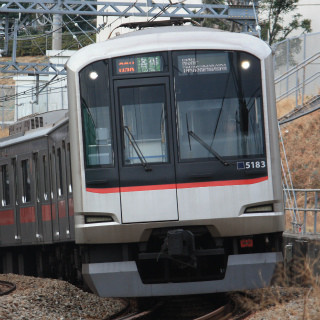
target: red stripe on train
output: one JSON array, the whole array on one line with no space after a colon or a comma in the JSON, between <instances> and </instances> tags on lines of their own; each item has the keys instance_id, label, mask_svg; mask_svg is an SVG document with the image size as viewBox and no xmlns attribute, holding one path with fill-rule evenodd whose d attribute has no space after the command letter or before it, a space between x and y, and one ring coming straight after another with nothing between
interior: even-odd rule
<instances>
[{"instance_id":1,"label":"red stripe on train","mask_svg":"<svg viewBox=\"0 0 320 320\"><path fill-rule=\"evenodd\" d=\"M45 205L42 205L42 221L51 221L51 205L49 204Z\"/></svg>"},{"instance_id":2,"label":"red stripe on train","mask_svg":"<svg viewBox=\"0 0 320 320\"><path fill-rule=\"evenodd\" d=\"M35 208L36 207L27 207L23 208L20 208L20 222L23 223L34 223L36 221Z\"/></svg>"},{"instance_id":3,"label":"red stripe on train","mask_svg":"<svg viewBox=\"0 0 320 320\"><path fill-rule=\"evenodd\" d=\"M61 200L63 201L58 201L58 210L59 218L63 218L66 217L66 204L65 200Z\"/></svg>"},{"instance_id":4,"label":"red stripe on train","mask_svg":"<svg viewBox=\"0 0 320 320\"><path fill-rule=\"evenodd\" d=\"M7 210L3 211L0 211L0 224L1 226L8 225L13 225L15 221L14 216L14 211L12 210Z\"/></svg>"},{"instance_id":5,"label":"red stripe on train","mask_svg":"<svg viewBox=\"0 0 320 320\"><path fill-rule=\"evenodd\" d=\"M157 190L180 189L191 188L212 187L221 186L244 185L248 185L257 183L262 182L268 180L268 176L265 177L239 180L216 181L200 182L187 183L171 184L156 185L136 186L131 187L109 188L101 188L103 189L95 188L86 188L87 192L104 194L111 193L127 192L146 191Z\"/></svg>"},{"instance_id":6,"label":"red stripe on train","mask_svg":"<svg viewBox=\"0 0 320 320\"><path fill-rule=\"evenodd\" d=\"M92 193L103 193L101 194L108 193L118 193L120 192L120 188L118 187L114 188L86 188L86 191Z\"/></svg>"},{"instance_id":7,"label":"red stripe on train","mask_svg":"<svg viewBox=\"0 0 320 320\"><path fill-rule=\"evenodd\" d=\"M219 181L197 182L199 183L184 183L178 184L177 188L180 189L188 188L201 187L208 187L225 186L248 185L257 183L262 182L268 180L268 177L262 177L260 178L249 179L241 180Z\"/></svg>"},{"instance_id":8,"label":"red stripe on train","mask_svg":"<svg viewBox=\"0 0 320 320\"><path fill-rule=\"evenodd\" d=\"M140 191L159 190L164 190L175 189L177 188L177 184L165 184L163 185L155 185L143 186L125 187L120 187L120 192L131 192Z\"/></svg>"}]
</instances>

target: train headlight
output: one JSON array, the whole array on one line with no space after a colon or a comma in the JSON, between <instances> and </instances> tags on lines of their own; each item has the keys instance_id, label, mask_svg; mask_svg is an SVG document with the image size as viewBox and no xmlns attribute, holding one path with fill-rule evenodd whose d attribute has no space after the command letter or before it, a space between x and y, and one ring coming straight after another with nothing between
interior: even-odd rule
<instances>
[{"instance_id":1,"label":"train headlight","mask_svg":"<svg viewBox=\"0 0 320 320\"><path fill-rule=\"evenodd\" d=\"M241 62L241 65L242 69L246 70L250 68L250 62L247 60L245 60Z\"/></svg>"},{"instance_id":2,"label":"train headlight","mask_svg":"<svg viewBox=\"0 0 320 320\"><path fill-rule=\"evenodd\" d=\"M244 213L258 213L273 212L273 205L271 204L267 204L265 205L255 206L246 208Z\"/></svg>"},{"instance_id":3,"label":"train headlight","mask_svg":"<svg viewBox=\"0 0 320 320\"><path fill-rule=\"evenodd\" d=\"M92 80L96 80L98 77L98 73L95 71L91 71L89 74L90 79Z\"/></svg>"},{"instance_id":4,"label":"train headlight","mask_svg":"<svg viewBox=\"0 0 320 320\"><path fill-rule=\"evenodd\" d=\"M112 217L110 216L85 216L85 223L88 224L94 223L98 223L113 222L114 221Z\"/></svg>"}]
</instances>

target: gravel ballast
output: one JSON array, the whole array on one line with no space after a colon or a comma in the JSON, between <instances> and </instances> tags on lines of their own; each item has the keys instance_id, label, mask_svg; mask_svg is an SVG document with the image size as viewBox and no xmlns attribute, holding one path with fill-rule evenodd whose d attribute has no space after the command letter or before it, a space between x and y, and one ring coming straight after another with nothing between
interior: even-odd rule
<instances>
[{"instance_id":1,"label":"gravel ballast","mask_svg":"<svg viewBox=\"0 0 320 320\"><path fill-rule=\"evenodd\" d=\"M12 282L16 284L17 289L10 294L0 297L0 319L25 320L54 320L52 319L61 320L73 320L77 319L86 320L105 319L114 314L122 310L126 307L126 303L123 299L109 298L102 298L90 293L85 292L67 282L59 280L30 277L12 274L0 274L0 280Z\"/></svg>"},{"instance_id":2,"label":"gravel ballast","mask_svg":"<svg viewBox=\"0 0 320 320\"><path fill-rule=\"evenodd\" d=\"M60 280L30 277L26 276L11 274L0 274L0 280L8 281L16 284L17 289L8 295L0 296L0 320L50 320L100 320L107 319L111 316L125 309L127 305L127 301L123 299L109 298L102 298L90 293L85 292L67 282ZM307 287L282 287L278 286L262 289L252 290L236 293L231 293L230 297L238 308L252 312L245 320L294 320L298 319L309 320L316 320L320 319L320 289L316 282L314 285Z\"/></svg>"}]
</instances>

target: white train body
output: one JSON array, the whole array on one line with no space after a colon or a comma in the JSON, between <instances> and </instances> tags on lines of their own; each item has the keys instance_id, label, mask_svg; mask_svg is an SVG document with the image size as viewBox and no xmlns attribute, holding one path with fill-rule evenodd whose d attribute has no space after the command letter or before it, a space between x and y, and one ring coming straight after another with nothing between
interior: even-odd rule
<instances>
[{"instance_id":1,"label":"white train body","mask_svg":"<svg viewBox=\"0 0 320 320\"><path fill-rule=\"evenodd\" d=\"M276 264L282 261L281 240L284 222L280 165L273 79L272 51L264 42L251 36L195 27L162 27L132 33L86 47L74 54L67 63L70 117L70 131L76 242L84 247L88 256L83 265L83 273L89 286L101 296L142 296L188 294L245 289L264 286L269 283Z\"/></svg>"}]
</instances>

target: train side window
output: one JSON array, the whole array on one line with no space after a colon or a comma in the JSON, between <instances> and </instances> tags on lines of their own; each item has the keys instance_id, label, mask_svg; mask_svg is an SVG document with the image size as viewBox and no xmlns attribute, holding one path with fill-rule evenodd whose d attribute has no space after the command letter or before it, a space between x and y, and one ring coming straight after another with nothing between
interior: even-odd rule
<instances>
[{"instance_id":1,"label":"train side window","mask_svg":"<svg viewBox=\"0 0 320 320\"><path fill-rule=\"evenodd\" d=\"M2 174L2 206L6 206L10 205L10 179L9 174L8 165L3 165L1 166Z\"/></svg>"},{"instance_id":2,"label":"train side window","mask_svg":"<svg viewBox=\"0 0 320 320\"><path fill-rule=\"evenodd\" d=\"M13 158L11 164L12 164L13 178L14 186L13 184L14 190L14 199L16 206L18 203L18 185L19 185L18 181L17 166L17 162L15 158Z\"/></svg>"},{"instance_id":3,"label":"train side window","mask_svg":"<svg viewBox=\"0 0 320 320\"><path fill-rule=\"evenodd\" d=\"M62 165L62 159L61 148L58 148L57 151L58 169L58 173L57 171L58 177L58 196L63 196L64 192L63 186Z\"/></svg>"},{"instance_id":4,"label":"train side window","mask_svg":"<svg viewBox=\"0 0 320 320\"><path fill-rule=\"evenodd\" d=\"M71 195L72 191L72 175L71 166L70 149L70 143L68 143L67 146L66 160L67 172L67 179L68 191Z\"/></svg>"},{"instance_id":5,"label":"train side window","mask_svg":"<svg viewBox=\"0 0 320 320\"><path fill-rule=\"evenodd\" d=\"M47 156L45 155L43 155L42 160L43 178L43 197L45 201L48 200L48 193L49 195L48 186L48 173Z\"/></svg>"},{"instance_id":6,"label":"train side window","mask_svg":"<svg viewBox=\"0 0 320 320\"><path fill-rule=\"evenodd\" d=\"M49 157L50 163L50 167L51 173L50 171L51 181L51 199L53 199L55 198L57 182L56 177L56 152L55 147L52 147L52 154L51 152Z\"/></svg>"},{"instance_id":7,"label":"train side window","mask_svg":"<svg viewBox=\"0 0 320 320\"><path fill-rule=\"evenodd\" d=\"M41 173L39 169L39 157L38 153L34 153L33 155L33 159L35 175L35 183L36 197L36 201L39 202L41 197L41 192L40 187L41 185L40 180L41 182L40 177Z\"/></svg>"},{"instance_id":8,"label":"train side window","mask_svg":"<svg viewBox=\"0 0 320 320\"><path fill-rule=\"evenodd\" d=\"M22 203L27 203L31 201L31 189L30 170L30 163L29 159L27 159L21 161L22 173Z\"/></svg>"}]
</instances>

